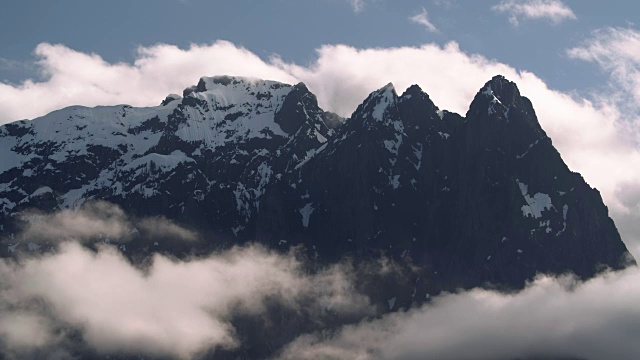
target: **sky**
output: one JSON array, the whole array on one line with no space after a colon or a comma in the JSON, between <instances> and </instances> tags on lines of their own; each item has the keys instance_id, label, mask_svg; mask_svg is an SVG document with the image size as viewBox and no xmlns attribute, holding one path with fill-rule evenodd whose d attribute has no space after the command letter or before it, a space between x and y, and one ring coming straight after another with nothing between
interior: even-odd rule
<instances>
[{"instance_id":1,"label":"sky","mask_svg":"<svg viewBox=\"0 0 640 360\"><path fill-rule=\"evenodd\" d=\"M3 3L0 15L0 123L39 117L53 110L72 105L113 105L156 106L168 93L179 93L203 76L229 74L271 79L290 83L305 82L324 108L347 117L370 92L392 81L399 92L417 82L439 107L464 114L475 93L493 76L500 73L518 84L521 93L532 101L541 124L571 169L580 172L588 183L599 190L630 251L640 260L640 26L637 22L640 4L633 1L559 0L301 0L244 1L180 0L44 1L28 0ZM56 229L56 235L65 239L58 253L17 263L0 260L0 349L9 359L47 353L64 359L68 341L61 330L70 325L79 328L85 343L100 352L119 351L190 358L207 346L233 347L238 343L227 321L237 309L261 315L266 297L281 296L294 308L311 306L310 314L328 304L352 313L349 303L368 310L365 299L335 289L349 289L350 269L327 269L323 276L308 277L293 258L250 246L180 263L158 256L144 274L110 247L89 253L77 244L107 228L118 238L131 222L121 210L100 207L78 214L61 213L49 223L24 230L27 237L38 240ZM431 305L347 326L330 337L312 333L296 339L279 356L283 359L351 358L374 359L413 359L426 352L454 359L529 356L532 348L546 348L551 353L598 359L635 359L640 349L632 335L640 329L640 271L632 269L579 284L575 279L540 277L519 295L507 296L481 289L442 296ZM169 223L157 223L157 218L145 224L150 228L170 229L182 241L193 241L198 235ZM105 277L134 295L138 305L124 310L118 305L131 300L110 292ZM248 278L256 281L233 289L215 303L210 298L225 283L243 283ZM33 306L35 299L45 299L52 307ZM301 304L295 299L319 298L319 302ZM112 317L138 325L127 329ZM317 287L334 290L318 298ZM83 269L77 283L66 281ZM198 279L193 288L183 279ZM111 223L100 218L107 210ZM268 286L252 286L268 279ZM197 292L207 286L212 292Z\"/></svg>"},{"instance_id":2,"label":"sky","mask_svg":"<svg viewBox=\"0 0 640 360\"><path fill-rule=\"evenodd\" d=\"M165 43L184 48L193 43L207 44L217 40L227 40L246 48L262 58L277 54L286 60L302 65L315 61L317 48L326 44L343 44L361 48L380 47L415 46L432 42L442 45L450 41L457 41L465 52L476 53L535 73L556 89L582 91L597 87L604 79L603 74L592 66L572 60L565 53L566 49L575 46L590 36L591 32L600 28L633 26L640 6L632 1L605 2L594 0L565 1L563 6L571 10L569 15L560 12L536 18L519 12L515 7L495 8L501 1L449 0L302 0L246 1L179 0L135 1L117 0L106 2L65 0L57 2L37 0L4 2L0 22L0 80L16 83L31 77L39 77L32 52L40 42L62 44L79 51L98 54L109 62L134 61L136 47ZM433 28L408 20L424 11Z\"/></svg>"}]
</instances>

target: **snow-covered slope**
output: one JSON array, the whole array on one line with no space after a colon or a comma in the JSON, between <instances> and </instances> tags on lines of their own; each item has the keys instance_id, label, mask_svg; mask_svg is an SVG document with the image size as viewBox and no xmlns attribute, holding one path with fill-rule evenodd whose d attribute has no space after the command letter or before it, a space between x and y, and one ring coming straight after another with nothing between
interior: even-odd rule
<instances>
[{"instance_id":1,"label":"snow-covered slope","mask_svg":"<svg viewBox=\"0 0 640 360\"><path fill-rule=\"evenodd\" d=\"M302 84L294 86L277 82L237 77L220 76L200 79L199 84L184 91L184 97L170 95L157 107L135 108L125 105L90 108L75 106L56 111L31 121L21 121L0 127L0 149L4 150L0 162L0 217L6 219L26 208L34 206L52 210L59 208L76 208L89 199L98 198L129 204L137 203L136 210L155 207L157 202L165 203L157 212L169 211L171 216L179 216L188 205L210 201L224 204L224 212L238 212L245 220L257 208L263 188L286 166L300 162L294 157L281 162L277 159L285 143L304 153L321 145L334 132L325 123L326 114L318 107L315 98ZM241 230L245 225L233 220L235 232ZM282 117L294 119L288 123L282 123ZM226 201L235 202L234 206L227 206Z\"/></svg>"}]
</instances>

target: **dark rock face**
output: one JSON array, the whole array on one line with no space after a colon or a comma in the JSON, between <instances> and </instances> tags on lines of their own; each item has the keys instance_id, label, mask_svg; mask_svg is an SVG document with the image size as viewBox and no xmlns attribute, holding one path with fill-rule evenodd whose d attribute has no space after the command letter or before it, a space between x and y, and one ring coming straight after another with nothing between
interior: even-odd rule
<instances>
[{"instance_id":1,"label":"dark rock face","mask_svg":"<svg viewBox=\"0 0 640 360\"><path fill-rule=\"evenodd\" d=\"M157 108L136 109L129 106L63 109L33 121L20 121L0 127L0 144L8 153L0 167L0 224L5 233L13 232L22 210L34 208L46 211L78 207L88 199L102 199L118 204L135 216L162 215L215 236L211 249L254 240L282 250L301 243L320 262L331 262L347 255L360 259L383 255L400 264L418 268L410 281L395 288L398 307L410 305L442 290L491 284L517 289L538 273L573 273L585 278L593 275L603 266L621 268L628 253L599 195L579 174L570 171L538 122L531 102L520 94L515 84L497 75L479 91L465 116L439 110L416 84L399 96L391 84L372 93L347 120L321 110L314 95L301 83L293 86L280 83L223 76L203 79L184 92L184 97L170 96ZM5 257L12 254L5 245L0 250Z\"/></svg>"},{"instance_id":2,"label":"dark rock face","mask_svg":"<svg viewBox=\"0 0 640 360\"><path fill-rule=\"evenodd\" d=\"M77 208L92 198L116 203L132 216L163 216L202 232L211 242L197 244L163 241L157 246L135 239L128 243L125 254L135 261L159 251L180 257L253 240L284 251L302 243L310 259L322 265L349 256L356 265L384 256L400 271L386 275L357 274L357 290L365 294L383 311L393 311L421 303L441 291L487 285L517 290L538 273L574 273L586 279L604 267L619 269L629 264L628 253L597 190L591 188L579 174L570 171L539 124L530 100L521 96L515 84L497 75L481 88L465 116L440 110L416 84L399 96L391 84L371 93L348 120L322 110L306 86L224 76L202 79L182 95L169 95L158 107L137 109L127 106L63 109L32 121L20 121L0 127L0 229L6 242L0 245L0 256L12 256L14 251L31 251L28 241L17 236L25 210L35 209L46 212ZM243 359L266 358L300 334L360 320L329 318L320 325L275 303L262 320L251 317L232 319L244 346L233 350L211 350L211 358ZM77 355L82 358L99 357L87 348Z\"/></svg>"},{"instance_id":3,"label":"dark rock face","mask_svg":"<svg viewBox=\"0 0 640 360\"><path fill-rule=\"evenodd\" d=\"M416 276L415 288L404 289L397 301L404 306L443 289L467 288L488 283L518 288L538 273L574 273L581 277L592 277L600 266L623 268L626 250L597 190L590 188L580 175L569 170L539 124L530 101L520 95L516 85L501 77L495 77L482 88L475 98L465 118L439 110L416 85L399 97L390 85L370 95L335 136L310 160L291 173L266 194L263 210L258 215L257 237L262 241L274 244L281 238L291 243L302 242L323 258L335 259L348 252L366 257L372 252L381 251L399 261L413 262L423 268Z\"/></svg>"}]
</instances>

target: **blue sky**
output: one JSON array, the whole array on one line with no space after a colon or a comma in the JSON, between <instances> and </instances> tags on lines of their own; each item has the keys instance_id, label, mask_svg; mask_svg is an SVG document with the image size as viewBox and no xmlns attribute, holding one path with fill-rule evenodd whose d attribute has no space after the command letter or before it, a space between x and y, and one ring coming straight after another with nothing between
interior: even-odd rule
<instances>
[{"instance_id":1,"label":"blue sky","mask_svg":"<svg viewBox=\"0 0 640 360\"><path fill-rule=\"evenodd\" d=\"M61 1L27 0L5 2L0 13L0 123L37 117L70 105L114 105L155 106L169 93L178 93L197 82L199 77L226 74L264 78L291 83L304 81L323 107L347 117L370 92L392 81L399 93L413 83L419 84L441 108L464 114L474 94L493 76L501 73L517 83L522 93L532 100L541 123L572 170L580 172L591 185L599 189L625 239L636 256L640 256L640 162L640 29L636 23L640 9L640 3L629 1L563 0L284 0L261 1L165 0Z\"/></svg>"},{"instance_id":2,"label":"blue sky","mask_svg":"<svg viewBox=\"0 0 640 360\"><path fill-rule=\"evenodd\" d=\"M133 61L135 47L164 43L173 44L183 48L192 43L210 43L221 38L243 46L262 57L278 54L284 59L303 64L314 60L316 48L324 44L344 44L360 47L412 46L434 42L440 44L456 40L464 51L479 54L535 73L556 89L582 91L598 86L604 79L604 74L592 65L567 58L565 51L589 37L592 31L605 27L633 26L640 10L640 4L632 1L605 2L594 0L563 1L574 12L576 19L568 18L554 24L549 18L535 19L521 19L518 26L511 25L508 14L491 9L501 1L451 0L363 0L359 1L339 0L287 0L257 1L167 0L59 1L25 0L5 2L0 17L0 70L0 80L16 83L30 77L38 77L37 69L30 65L35 47L41 42L60 43L79 51L97 53L109 62ZM407 19L426 9L429 19L439 31L433 33Z\"/></svg>"}]
</instances>

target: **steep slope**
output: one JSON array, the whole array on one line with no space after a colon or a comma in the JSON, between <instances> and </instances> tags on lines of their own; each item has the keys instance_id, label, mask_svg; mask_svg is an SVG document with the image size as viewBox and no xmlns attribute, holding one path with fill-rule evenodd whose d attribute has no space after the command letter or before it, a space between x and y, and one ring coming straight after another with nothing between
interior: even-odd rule
<instances>
[{"instance_id":1,"label":"steep slope","mask_svg":"<svg viewBox=\"0 0 640 360\"><path fill-rule=\"evenodd\" d=\"M0 228L12 233L11 221L25 209L36 208L47 211L78 207L90 199L102 199L119 204L130 213L138 215L161 215L221 234L222 238L240 236L251 221L265 187L288 168L303 160L307 153L320 146L335 132L324 123L332 114L320 110L314 97L303 84L292 86L276 82L224 76L200 79L198 85L185 90L184 97L170 95L157 107L136 109L126 105L94 108L70 107L31 121L21 121L0 127L0 144L5 154L0 163ZM290 143L286 156L279 150Z\"/></svg>"},{"instance_id":2,"label":"steep slope","mask_svg":"<svg viewBox=\"0 0 640 360\"><path fill-rule=\"evenodd\" d=\"M464 288L490 283L519 288L537 273L562 273L570 271L584 277L592 276L601 266L623 268L627 251L597 191L589 186L580 175L569 170L539 124L530 101L520 95L516 85L499 76L489 81L477 94L465 117L439 110L416 85L399 97L390 84L370 95L335 136L319 149L313 157L269 191L259 218L257 234L261 240L275 245L282 238L293 244L301 241L320 258L337 259L346 252L366 257L382 251L400 263L419 265L422 270L416 273L413 286L398 291L396 303L402 306L444 289Z\"/></svg>"},{"instance_id":3,"label":"steep slope","mask_svg":"<svg viewBox=\"0 0 640 360\"><path fill-rule=\"evenodd\" d=\"M381 284L380 296L394 295L395 308L422 300L439 291L491 283L509 287L520 287L538 272L562 273L568 271L589 278L602 266L621 268L628 253L597 191L568 169L539 124L531 102L520 94L515 84L498 75L485 84L475 97L465 117L438 109L423 90L414 85L399 96L391 84L371 93L346 122L322 110L305 84L289 85L276 82L225 76L201 79L197 85L185 90L182 97L172 94L157 107L135 109L127 105L95 108L71 107L32 121L20 121L0 127L0 146L6 155L0 161L0 226L10 241L0 251L6 256L27 245L12 237L26 209L35 208L46 211L77 207L90 199L103 199L120 205L129 213L140 216L161 215L214 235L207 248L255 240L283 250L300 243L320 262L335 261L348 254L358 260L384 255L414 273L405 283ZM179 249L130 246L127 251L145 254L152 251L189 252L191 244Z\"/></svg>"}]
</instances>

